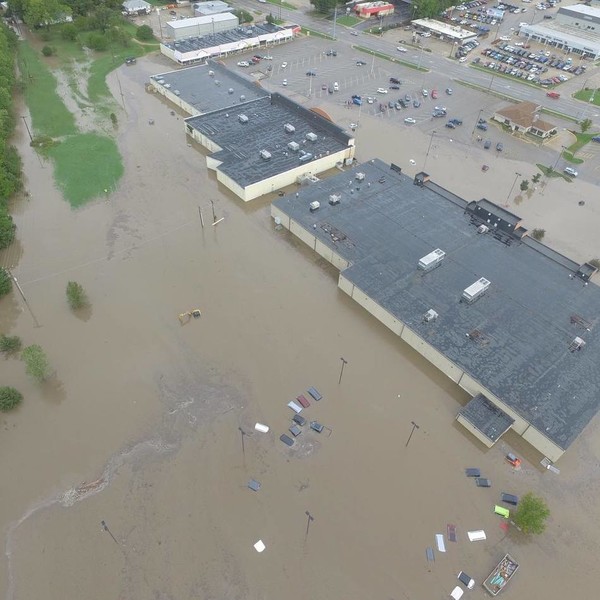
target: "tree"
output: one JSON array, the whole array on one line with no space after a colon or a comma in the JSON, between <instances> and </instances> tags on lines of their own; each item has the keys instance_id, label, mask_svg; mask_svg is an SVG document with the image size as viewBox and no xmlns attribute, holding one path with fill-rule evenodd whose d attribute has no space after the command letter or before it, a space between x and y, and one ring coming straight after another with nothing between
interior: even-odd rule
<instances>
[{"instance_id":1,"label":"tree","mask_svg":"<svg viewBox=\"0 0 600 600\"><path fill-rule=\"evenodd\" d=\"M153 41L154 37L152 29L147 25L143 25L138 27L136 33L136 38L141 41Z\"/></svg>"},{"instance_id":2,"label":"tree","mask_svg":"<svg viewBox=\"0 0 600 600\"><path fill-rule=\"evenodd\" d=\"M78 31L76 27L73 23L65 23L61 28L61 35L62 39L69 41L74 41L77 39Z\"/></svg>"},{"instance_id":3,"label":"tree","mask_svg":"<svg viewBox=\"0 0 600 600\"><path fill-rule=\"evenodd\" d=\"M275 19L271 12L266 18L266 22L270 24L274 24L275 23Z\"/></svg>"},{"instance_id":4,"label":"tree","mask_svg":"<svg viewBox=\"0 0 600 600\"><path fill-rule=\"evenodd\" d=\"M43 381L49 376L50 372L49 364L46 356L42 348L38 345L31 345L23 349L21 356L26 365L26 373L38 381Z\"/></svg>"},{"instance_id":5,"label":"tree","mask_svg":"<svg viewBox=\"0 0 600 600\"><path fill-rule=\"evenodd\" d=\"M104 51L108 49L108 41L105 35L98 32L93 32L88 35L87 46L91 49L97 51Z\"/></svg>"},{"instance_id":6,"label":"tree","mask_svg":"<svg viewBox=\"0 0 600 600\"><path fill-rule=\"evenodd\" d=\"M532 233L532 236L535 240L540 241L544 238L545 234L545 230L543 229L534 229Z\"/></svg>"},{"instance_id":7,"label":"tree","mask_svg":"<svg viewBox=\"0 0 600 600\"><path fill-rule=\"evenodd\" d=\"M240 23L251 23L253 20L253 16L247 11L242 9L238 9L233 11L233 14L238 17Z\"/></svg>"},{"instance_id":8,"label":"tree","mask_svg":"<svg viewBox=\"0 0 600 600\"><path fill-rule=\"evenodd\" d=\"M0 351L6 354L11 354L20 350L21 346L21 339L17 336L7 336L3 334L0 337Z\"/></svg>"},{"instance_id":9,"label":"tree","mask_svg":"<svg viewBox=\"0 0 600 600\"><path fill-rule=\"evenodd\" d=\"M520 184L520 190L522 191L526 191L529 187L529 181L527 180L522 180Z\"/></svg>"},{"instance_id":10,"label":"tree","mask_svg":"<svg viewBox=\"0 0 600 600\"><path fill-rule=\"evenodd\" d=\"M550 511L543 499L530 492L522 496L517 509L514 515L514 523L525 533L540 534L546 529L546 520L550 514Z\"/></svg>"},{"instance_id":11,"label":"tree","mask_svg":"<svg viewBox=\"0 0 600 600\"><path fill-rule=\"evenodd\" d=\"M535 185L536 184L540 181L541 177L541 173L537 173L532 177L532 181Z\"/></svg>"},{"instance_id":12,"label":"tree","mask_svg":"<svg viewBox=\"0 0 600 600\"><path fill-rule=\"evenodd\" d=\"M12 279L6 270L0 267L0 297L1 297L9 293L12 289Z\"/></svg>"},{"instance_id":13,"label":"tree","mask_svg":"<svg viewBox=\"0 0 600 600\"><path fill-rule=\"evenodd\" d=\"M592 120L588 118L586 118L579 123L581 132L585 133L589 130L592 125Z\"/></svg>"},{"instance_id":14,"label":"tree","mask_svg":"<svg viewBox=\"0 0 600 600\"><path fill-rule=\"evenodd\" d=\"M69 305L74 310L81 308L88 305L88 299L86 294L82 286L78 283L73 281L69 281L66 288L66 294Z\"/></svg>"},{"instance_id":15,"label":"tree","mask_svg":"<svg viewBox=\"0 0 600 600\"><path fill-rule=\"evenodd\" d=\"M47 45L45 45L42 49L42 54L47 57L52 56L54 53L54 49L51 47Z\"/></svg>"},{"instance_id":16,"label":"tree","mask_svg":"<svg viewBox=\"0 0 600 600\"><path fill-rule=\"evenodd\" d=\"M19 391L14 388L8 386L0 387L0 411L7 412L13 409L21 403L22 399L22 395Z\"/></svg>"},{"instance_id":17,"label":"tree","mask_svg":"<svg viewBox=\"0 0 600 600\"><path fill-rule=\"evenodd\" d=\"M7 248L12 242L14 238L16 227L11 216L8 211L5 205L0 205L0 249Z\"/></svg>"},{"instance_id":18,"label":"tree","mask_svg":"<svg viewBox=\"0 0 600 600\"><path fill-rule=\"evenodd\" d=\"M332 11L338 3L337 0L310 0L310 2L315 8L318 12L323 13L328 13Z\"/></svg>"}]
</instances>

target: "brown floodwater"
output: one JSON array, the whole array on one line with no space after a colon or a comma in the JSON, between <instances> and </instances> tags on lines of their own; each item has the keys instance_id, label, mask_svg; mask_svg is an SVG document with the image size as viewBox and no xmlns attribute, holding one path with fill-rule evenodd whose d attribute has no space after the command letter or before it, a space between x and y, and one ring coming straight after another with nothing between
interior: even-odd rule
<instances>
[{"instance_id":1,"label":"brown floodwater","mask_svg":"<svg viewBox=\"0 0 600 600\"><path fill-rule=\"evenodd\" d=\"M0 472L5 553L0 578L7 600L224 598L309 600L365 597L397 600L448 597L462 568L478 581L471 598L486 597L479 584L506 551L522 565L503 597L559 599L576 592L580 598L594 598L600 528L598 423L596 419L560 462L560 476L539 469L540 456L510 433L492 451L484 448L453 420L467 395L336 288L337 271L284 231L273 230L268 198L244 206L207 174L202 154L187 144L181 116L143 89L147 75L166 69L163 60L154 56L119 72L127 113L121 113L118 143L125 162L125 176L113 194L73 211L53 185L51 165L42 167L20 131L16 141L24 160L28 197L17 201L18 244L1 257L19 279L32 312L15 293L0 301L1 330L43 347L56 374L41 386L28 379L18 359L1 360L2 380L24 392L23 407L2 417ZM521 495L531 489L546 497L552 512L546 534L529 540L512 529L506 534L492 510L501 490ZM291 423L287 402L314 384L325 397L304 412L328 427L322 434L305 431L290 450L277 439ZM67 307L64 291L69 279L82 283L91 299L91 311L75 316ZM458 527L458 541L428 564L424 551L451 522ZM493 482L492 489L479 489L462 474L467 466L478 466ZM397 147L379 151L367 134L359 157L397 153ZM502 458L512 448L525 458L522 470L514 472ZM487 542L468 543L466 530L485 529ZM177 315L198 307L203 315L182 325ZM272 427L268 435L254 431L256 421ZM245 487L252 477L262 484L258 493ZM221 223L212 228L211 199ZM261 555L252 546L261 538L267 547ZM341 356L348 361L339 385ZM413 421L419 425L406 448ZM425 135L410 150L428 144ZM199 206L205 216L205 229L200 225Z\"/></svg>"}]
</instances>

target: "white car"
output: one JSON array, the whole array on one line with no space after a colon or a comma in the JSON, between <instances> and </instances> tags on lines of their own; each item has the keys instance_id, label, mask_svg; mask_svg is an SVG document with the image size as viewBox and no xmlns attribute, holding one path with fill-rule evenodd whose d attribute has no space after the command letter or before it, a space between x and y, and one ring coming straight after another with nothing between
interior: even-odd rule
<instances>
[{"instance_id":1,"label":"white car","mask_svg":"<svg viewBox=\"0 0 600 600\"><path fill-rule=\"evenodd\" d=\"M286 62L282 62L281 66L282 68L286 68L288 63Z\"/></svg>"},{"instance_id":2,"label":"white car","mask_svg":"<svg viewBox=\"0 0 600 600\"><path fill-rule=\"evenodd\" d=\"M388 90L384 88L378 88L377 91L377 93L382 94L387 94L388 92Z\"/></svg>"},{"instance_id":3,"label":"white car","mask_svg":"<svg viewBox=\"0 0 600 600\"><path fill-rule=\"evenodd\" d=\"M464 57L460 57L459 60L460 63L463 63L467 61L467 57L463 56Z\"/></svg>"},{"instance_id":4,"label":"white car","mask_svg":"<svg viewBox=\"0 0 600 600\"><path fill-rule=\"evenodd\" d=\"M398 46L397 49L397 51L404 53L408 51L407 50L406 48L402 46Z\"/></svg>"},{"instance_id":5,"label":"white car","mask_svg":"<svg viewBox=\"0 0 600 600\"><path fill-rule=\"evenodd\" d=\"M359 126L355 123L350 123L349 126L349 128L353 131Z\"/></svg>"},{"instance_id":6,"label":"white car","mask_svg":"<svg viewBox=\"0 0 600 600\"><path fill-rule=\"evenodd\" d=\"M283 87L284 86L287 86L288 84L287 78L286 80L285 78L282 82Z\"/></svg>"},{"instance_id":7,"label":"white car","mask_svg":"<svg viewBox=\"0 0 600 600\"><path fill-rule=\"evenodd\" d=\"M428 93L429 94L427 89L423 89L422 92L423 97L428 97Z\"/></svg>"},{"instance_id":8,"label":"white car","mask_svg":"<svg viewBox=\"0 0 600 600\"><path fill-rule=\"evenodd\" d=\"M407 124L416 124L417 121L413 118L412 117L408 117L404 119L404 122Z\"/></svg>"},{"instance_id":9,"label":"white car","mask_svg":"<svg viewBox=\"0 0 600 600\"><path fill-rule=\"evenodd\" d=\"M249 67L250 65L250 63L246 61L239 61L237 64L237 66L242 67Z\"/></svg>"},{"instance_id":10,"label":"white car","mask_svg":"<svg viewBox=\"0 0 600 600\"><path fill-rule=\"evenodd\" d=\"M578 173L574 168L570 167L565 167L563 170L566 174L571 176L573 177L577 177L578 175Z\"/></svg>"}]
</instances>

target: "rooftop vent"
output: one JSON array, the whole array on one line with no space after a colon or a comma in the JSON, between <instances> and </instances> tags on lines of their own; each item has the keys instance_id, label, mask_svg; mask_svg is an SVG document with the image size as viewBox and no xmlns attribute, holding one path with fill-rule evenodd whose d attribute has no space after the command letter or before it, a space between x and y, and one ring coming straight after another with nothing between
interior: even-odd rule
<instances>
[{"instance_id":1,"label":"rooftop vent","mask_svg":"<svg viewBox=\"0 0 600 600\"><path fill-rule=\"evenodd\" d=\"M311 132L310 132L305 135L306 139L313 142L317 141L318 137L315 133Z\"/></svg>"},{"instance_id":2,"label":"rooftop vent","mask_svg":"<svg viewBox=\"0 0 600 600\"><path fill-rule=\"evenodd\" d=\"M228 94L230 94L230 95L234 93L234 89L233 88L229 88L228 90Z\"/></svg>"},{"instance_id":3,"label":"rooftop vent","mask_svg":"<svg viewBox=\"0 0 600 600\"><path fill-rule=\"evenodd\" d=\"M488 232L489 231L489 227L486 225L482 224L477 227L477 231L479 234L483 234Z\"/></svg>"},{"instance_id":4,"label":"rooftop vent","mask_svg":"<svg viewBox=\"0 0 600 600\"><path fill-rule=\"evenodd\" d=\"M429 309L425 314L423 318L424 323L425 322L431 322L437 320L438 316L438 314L435 310L431 309Z\"/></svg>"},{"instance_id":5,"label":"rooftop vent","mask_svg":"<svg viewBox=\"0 0 600 600\"><path fill-rule=\"evenodd\" d=\"M208 74L210 77L214 77L214 73L215 74L213 70L209 70Z\"/></svg>"},{"instance_id":6,"label":"rooftop vent","mask_svg":"<svg viewBox=\"0 0 600 600\"><path fill-rule=\"evenodd\" d=\"M271 157L272 156L270 152L266 150L261 150L260 153L261 158L262 158L265 160L269 160Z\"/></svg>"},{"instance_id":7,"label":"rooftop vent","mask_svg":"<svg viewBox=\"0 0 600 600\"><path fill-rule=\"evenodd\" d=\"M177 96L180 96L180 91L178 90L174 90L174 94Z\"/></svg>"},{"instance_id":8,"label":"rooftop vent","mask_svg":"<svg viewBox=\"0 0 600 600\"><path fill-rule=\"evenodd\" d=\"M320 208L320 202L318 201L314 201L310 203L309 208L310 212L314 212Z\"/></svg>"},{"instance_id":9,"label":"rooftop vent","mask_svg":"<svg viewBox=\"0 0 600 600\"><path fill-rule=\"evenodd\" d=\"M360 172L358 172L355 177L356 180L360 182L364 181L365 177L366 177L364 173Z\"/></svg>"},{"instance_id":10,"label":"rooftop vent","mask_svg":"<svg viewBox=\"0 0 600 600\"><path fill-rule=\"evenodd\" d=\"M245 95L241 95L240 97L240 101L243 101L241 102L245 101L246 98Z\"/></svg>"},{"instance_id":11,"label":"rooftop vent","mask_svg":"<svg viewBox=\"0 0 600 600\"><path fill-rule=\"evenodd\" d=\"M300 162L306 162L310 161L313 157L312 153L304 152L300 154L299 158Z\"/></svg>"},{"instance_id":12,"label":"rooftop vent","mask_svg":"<svg viewBox=\"0 0 600 600\"><path fill-rule=\"evenodd\" d=\"M333 206L340 204L341 200L341 195L337 194L331 194L329 197L329 204Z\"/></svg>"},{"instance_id":13,"label":"rooftop vent","mask_svg":"<svg viewBox=\"0 0 600 600\"><path fill-rule=\"evenodd\" d=\"M436 249L419 260L418 264L418 268L426 272L430 271L439 266L445 257L445 252L440 249Z\"/></svg>"},{"instance_id":14,"label":"rooftop vent","mask_svg":"<svg viewBox=\"0 0 600 600\"><path fill-rule=\"evenodd\" d=\"M288 133L293 133L295 132L295 128L292 124L288 123L287 122L284 126L284 130Z\"/></svg>"},{"instance_id":15,"label":"rooftop vent","mask_svg":"<svg viewBox=\"0 0 600 600\"><path fill-rule=\"evenodd\" d=\"M250 120L248 118L245 114L240 114L238 117L239 122L242 123L246 123Z\"/></svg>"},{"instance_id":16,"label":"rooftop vent","mask_svg":"<svg viewBox=\"0 0 600 600\"><path fill-rule=\"evenodd\" d=\"M165 85L164 83L164 87L167 89L170 89L171 88L171 84L167 83Z\"/></svg>"},{"instance_id":17,"label":"rooftop vent","mask_svg":"<svg viewBox=\"0 0 600 600\"><path fill-rule=\"evenodd\" d=\"M300 147L298 143L293 141L287 144L288 149L293 152L297 152L298 151Z\"/></svg>"},{"instance_id":18,"label":"rooftop vent","mask_svg":"<svg viewBox=\"0 0 600 600\"><path fill-rule=\"evenodd\" d=\"M491 282L484 278L480 278L480 279L465 289L463 292L461 300L463 300L468 303L472 303L485 294L487 290L491 284Z\"/></svg>"},{"instance_id":19,"label":"rooftop vent","mask_svg":"<svg viewBox=\"0 0 600 600\"><path fill-rule=\"evenodd\" d=\"M430 180L429 174L428 174L424 172L420 172L415 175L414 182L413 180L414 185L421 186L421 187L427 182Z\"/></svg>"}]
</instances>

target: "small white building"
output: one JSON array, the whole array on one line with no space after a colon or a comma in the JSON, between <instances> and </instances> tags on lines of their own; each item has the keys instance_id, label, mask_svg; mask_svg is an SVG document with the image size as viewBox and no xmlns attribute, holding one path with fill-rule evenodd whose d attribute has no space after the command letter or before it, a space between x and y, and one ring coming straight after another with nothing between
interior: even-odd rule
<instances>
[{"instance_id":1,"label":"small white building","mask_svg":"<svg viewBox=\"0 0 600 600\"><path fill-rule=\"evenodd\" d=\"M153 6L144 0L126 0L122 5L124 14L129 15L150 14Z\"/></svg>"},{"instance_id":2,"label":"small white building","mask_svg":"<svg viewBox=\"0 0 600 600\"><path fill-rule=\"evenodd\" d=\"M200 37L234 29L238 26L239 20L236 16L230 13L221 13L212 15L172 21L166 23L166 28L167 36L172 39L177 40L194 37Z\"/></svg>"},{"instance_id":3,"label":"small white building","mask_svg":"<svg viewBox=\"0 0 600 600\"><path fill-rule=\"evenodd\" d=\"M477 38L477 33L473 31L464 29L462 27L431 19L424 18L412 21L412 25L419 31L428 32L442 40L446 40L452 43L456 43L460 45Z\"/></svg>"},{"instance_id":4,"label":"small white building","mask_svg":"<svg viewBox=\"0 0 600 600\"><path fill-rule=\"evenodd\" d=\"M206 16L223 13L230 12L232 11L232 7L228 4L220 0L213 0L215 1L210 1L195 3L193 5L194 12L195 16Z\"/></svg>"}]
</instances>

